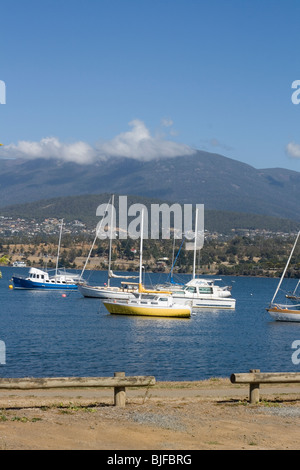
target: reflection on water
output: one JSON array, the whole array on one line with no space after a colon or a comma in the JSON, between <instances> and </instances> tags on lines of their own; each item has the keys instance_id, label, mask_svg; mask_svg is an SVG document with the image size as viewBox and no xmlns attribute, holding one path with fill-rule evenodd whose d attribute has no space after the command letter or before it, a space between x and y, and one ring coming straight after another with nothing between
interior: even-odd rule
<instances>
[{"instance_id":1,"label":"reflection on water","mask_svg":"<svg viewBox=\"0 0 300 470\"><path fill-rule=\"evenodd\" d=\"M100 300L83 298L79 292L68 292L64 298L61 292L17 291L8 289L12 268L1 268L3 276L0 282L1 307L0 316L0 339L6 344L6 365L0 365L0 375L8 377L29 376L107 376L123 369L127 375L154 375L157 380L198 380L214 376L229 377L232 372L244 372L255 367L264 371L299 371L291 361L293 340L300 339L300 324L274 322L265 310L274 293L278 280L257 278L224 278L226 284L233 282L232 294L237 300L236 310L199 309L193 312L191 318L185 319L123 316L109 314ZM107 281L107 272L92 272L94 284L102 284ZM162 280L156 275L151 275L153 285Z\"/></svg>"}]
</instances>

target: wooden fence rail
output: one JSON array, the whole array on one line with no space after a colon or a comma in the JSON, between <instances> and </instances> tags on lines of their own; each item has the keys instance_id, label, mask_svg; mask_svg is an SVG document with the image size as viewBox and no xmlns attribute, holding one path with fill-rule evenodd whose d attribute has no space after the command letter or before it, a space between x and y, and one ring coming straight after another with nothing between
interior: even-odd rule
<instances>
[{"instance_id":1,"label":"wooden fence rail","mask_svg":"<svg viewBox=\"0 0 300 470\"><path fill-rule=\"evenodd\" d=\"M125 376L125 372L115 372L113 377L66 377L44 378L0 378L0 389L28 390L35 389L69 388L88 387L114 387L114 402L115 406L125 406L126 400L126 387L146 387L155 385L156 381L154 376Z\"/></svg>"},{"instance_id":2,"label":"wooden fence rail","mask_svg":"<svg viewBox=\"0 0 300 470\"><path fill-rule=\"evenodd\" d=\"M252 369L247 373L239 373L231 374L230 379L231 383L238 384L244 384L248 383L250 387L249 392L249 399L250 403L255 403L259 402L259 398L260 384L290 383L300 383L300 373L292 373L288 372L284 373L261 373L259 369Z\"/></svg>"}]
</instances>

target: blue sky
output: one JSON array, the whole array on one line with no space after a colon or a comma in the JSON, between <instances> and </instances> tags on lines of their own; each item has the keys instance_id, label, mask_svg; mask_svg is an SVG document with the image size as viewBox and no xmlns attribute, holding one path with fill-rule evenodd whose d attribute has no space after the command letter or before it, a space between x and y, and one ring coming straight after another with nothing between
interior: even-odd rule
<instances>
[{"instance_id":1,"label":"blue sky","mask_svg":"<svg viewBox=\"0 0 300 470\"><path fill-rule=\"evenodd\" d=\"M0 106L0 140L4 145L0 150L3 156L58 156L83 162L92 160L100 155L117 155L123 152L127 156L149 159L161 153L165 156L190 153L191 149L207 150L247 163L257 168L281 167L300 171L300 106L292 103L292 83L300 78L299 58L300 30L299 26L300 4L298 0L49 0L3 0L1 4L0 55L0 79L6 83L6 104Z\"/></svg>"}]
</instances>

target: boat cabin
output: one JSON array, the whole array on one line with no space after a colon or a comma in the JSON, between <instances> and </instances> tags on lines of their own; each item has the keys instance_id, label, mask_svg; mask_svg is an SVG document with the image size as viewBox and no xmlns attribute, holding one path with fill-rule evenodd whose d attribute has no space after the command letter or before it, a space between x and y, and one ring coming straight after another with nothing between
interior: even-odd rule
<instances>
[{"instance_id":1,"label":"boat cabin","mask_svg":"<svg viewBox=\"0 0 300 470\"><path fill-rule=\"evenodd\" d=\"M29 274L28 279L34 282L48 283L51 284L67 284L68 279L64 276L59 276L51 278L49 278L49 276L47 272L36 268L32 268L29 270Z\"/></svg>"},{"instance_id":2,"label":"boat cabin","mask_svg":"<svg viewBox=\"0 0 300 470\"><path fill-rule=\"evenodd\" d=\"M30 268L28 278L31 280L35 281L44 282L47 280L49 281L49 276L47 272L40 270L36 268Z\"/></svg>"}]
</instances>

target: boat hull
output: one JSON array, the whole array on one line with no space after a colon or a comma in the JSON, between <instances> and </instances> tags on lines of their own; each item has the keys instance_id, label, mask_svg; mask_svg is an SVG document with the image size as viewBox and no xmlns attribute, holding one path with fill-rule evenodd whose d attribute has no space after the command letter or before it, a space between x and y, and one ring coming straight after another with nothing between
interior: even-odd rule
<instances>
[{"instance_id":1,"label":"boat hull","mask_svg":"<svg viewBox=\"0 0 300 470\"><path fill-rule=\"evenodd\" d=\"M148 316L176 318L186 318L190 317L191 313L191 309L188 307L171 308L165 307L151 307L136 305L125 304L121 304L116 302L105 302L104 300L103 304L111 314L124 315Z\"/></svg>"},{"instance_id":2,"label":"boat hull","mask_svg":"<svg viewBox=\"0 0 300 470\"><path fill-rule=\"evenodd\" d=\"M132 292L127 292L124 290L116 288L117 289L111 288L107 288L103 287L78 285L78 289L83 296L86 297L92 298L109 299L122 299L126 300L131 298L135 298Z\"/></svg>"},{"instance_id":3,"label":"boat hull","mask_svg":"<svg viewBox=\"0 0 300 470\"><path fill-rule=\"evenodd\" d=\"M197 298L193 297L185 296L180 297L180 295L173 294L174 300L178 303L186 304L188 301L192 305L193 309L207 308L220 309L235 309L236 303L236 299L232 298L225 298L227 297L221 298Z\"/></svg>"},{"instance_id":4,"label":"boat hull","mask_svg":"<svg viewBox=\"0 0 300 470\"><path fill-rule=\"evenodd\" d=\"M282 309L274 307L275 308L271 308L267 309L268 312L273 319L277 321L299 322L300 322L300 310L284 309Z\"/></svg>"},{"instance_id":5,"label":"boat hull","mask_svg":"<svg viewBox=\"0 0 300 470\"><path fill-rule=\"evenodd\" d=\"M12 278L15 290L16 289L41 290L77 290L77 284L73 283L62 283L48 282L50 283L43 282L39 282L33 281L29 279L13 276Z\"/></svg>"}]
</instances>

